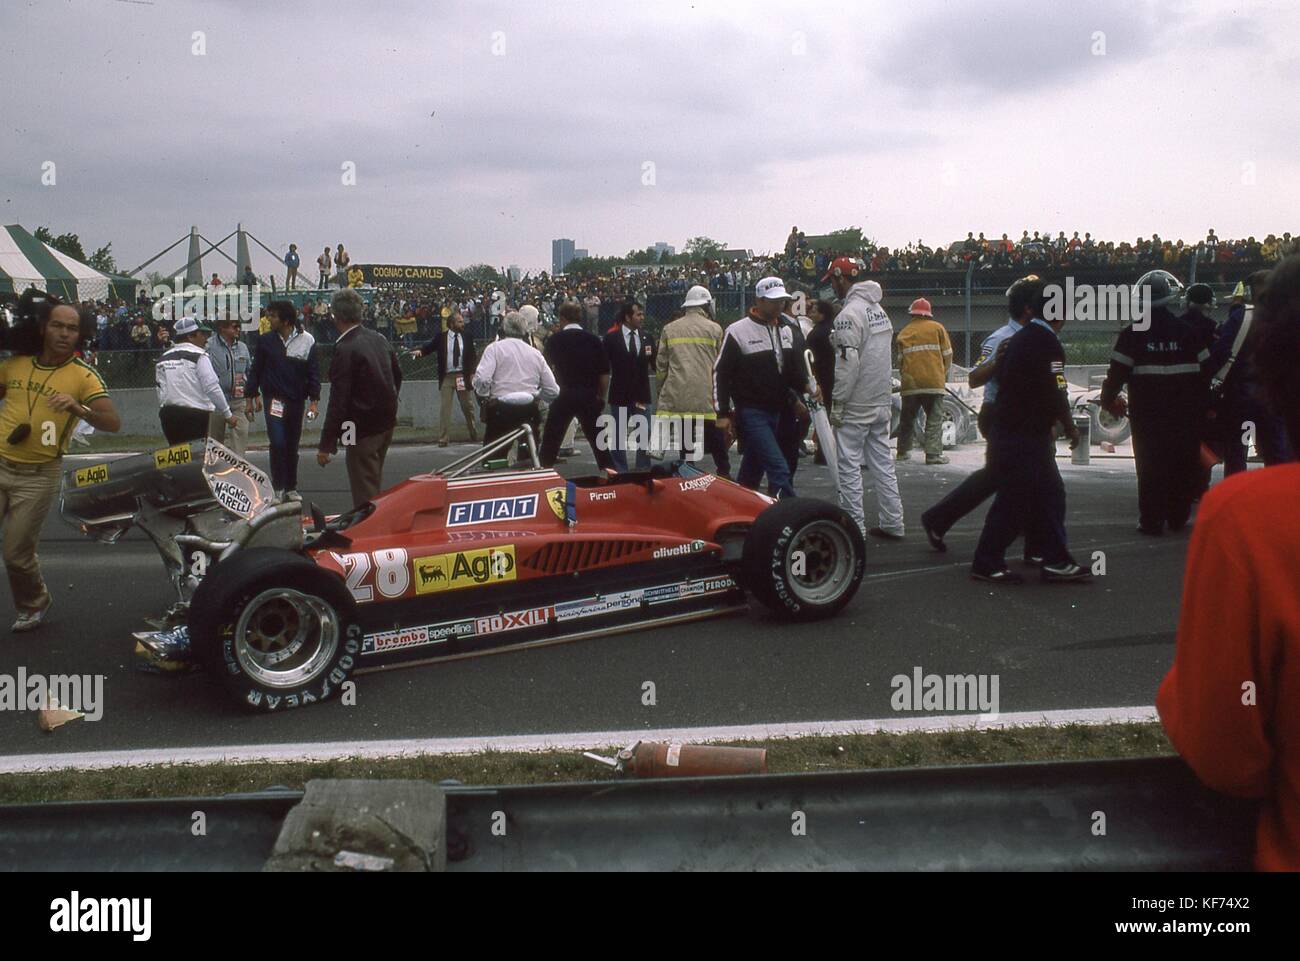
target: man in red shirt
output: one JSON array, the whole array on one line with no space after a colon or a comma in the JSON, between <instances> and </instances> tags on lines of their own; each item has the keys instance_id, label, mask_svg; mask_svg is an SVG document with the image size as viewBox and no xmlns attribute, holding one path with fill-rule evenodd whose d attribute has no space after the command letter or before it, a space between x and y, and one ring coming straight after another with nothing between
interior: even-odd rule
<instances>
[{"instance_id":1,"label":"man in red shirt","mask_svg":"<svg viewBox=\"0 0 1300 961\"><path fill-rule=\"evenodd\" d=\"M1261 799L1255 862L1259 870L1300 870L1300 589L1300 510L1300 464L1286 464L1235 474L1209 492L1202 501L1189 551L1174 664L1160 687L1155 704L1171 741L1204 784L1227 794ZM1271 273L1255 307L1259 380L1274 410L1285 417L1291 436L1300 436L1300 382L1293 373L1300 362L1300 257L1292 256Z\"/></svg>"}]
</instances>

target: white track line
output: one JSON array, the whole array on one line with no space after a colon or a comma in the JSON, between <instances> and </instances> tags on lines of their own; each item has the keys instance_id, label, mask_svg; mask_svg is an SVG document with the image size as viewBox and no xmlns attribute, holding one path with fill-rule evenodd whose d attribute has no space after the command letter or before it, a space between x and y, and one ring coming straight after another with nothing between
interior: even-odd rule
<instances>
[{"instance_id":1,"label":"white track line","mask_svg":"<svg viewBox=\"0 0 1300 961\"><path fill-rule=\"evenodd\" d=\"M323 761L350 758L372 759L436 755L465 755L487 751L532 752L551 750L578 751L625 745L638 741L762 741L767 739L881 733L941 732L1075 724L1092 725L1157 721L1156 708L1142 706L1014 713L998 715L955 715L838 721L822 721L694 728L656 729L482 737L204 747L52 754L34 754L0 757L0 775L64 769L99 769L184 764Z\"/></svg>"}]
</instances>

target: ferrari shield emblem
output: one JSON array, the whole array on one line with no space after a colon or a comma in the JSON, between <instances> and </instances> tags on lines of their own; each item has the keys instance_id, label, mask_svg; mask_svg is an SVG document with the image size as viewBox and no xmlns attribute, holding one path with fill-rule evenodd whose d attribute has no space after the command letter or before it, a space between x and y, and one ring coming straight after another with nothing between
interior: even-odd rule
<instances>
[{"instance_id":1,"label":"ferrari shield emblem","mask_svg":"<svg viewBox=\"0 0 1300 961\"><path fill-rule=\"evenodd\" d=\"M566 493L566 488L562 487L555 487L547 490L545 494L545 500L557 518L563 522L565 519Z\"/></svg>"}]
</instances>

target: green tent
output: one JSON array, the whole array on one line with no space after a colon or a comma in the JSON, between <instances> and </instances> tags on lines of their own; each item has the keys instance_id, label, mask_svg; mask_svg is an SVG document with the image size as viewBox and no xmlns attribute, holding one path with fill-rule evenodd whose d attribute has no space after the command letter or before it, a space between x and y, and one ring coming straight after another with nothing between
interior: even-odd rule
<instances>
[{"instance_id":1,"label":"green tent","mask_svg":"<svg viewBox=\"0 0 1300 961\"><path fill-rule=\"evenodd\" d=\"M133 302L138 283L135 279L99 271L38 240L21 225L8 225L0 229L0 293L20 294L31 286L50 292L67 301L74 302L104 299L110 296Z\"/></svg>"}]
</instances>

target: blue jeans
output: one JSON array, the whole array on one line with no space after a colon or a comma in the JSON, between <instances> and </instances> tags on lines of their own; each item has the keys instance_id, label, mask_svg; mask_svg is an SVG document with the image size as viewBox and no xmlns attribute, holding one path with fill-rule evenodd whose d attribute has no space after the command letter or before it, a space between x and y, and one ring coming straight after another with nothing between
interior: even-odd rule
<instances>
[{"instance_id":1,"label":"blue jeans","mask_svg":"<svg viewBox=\"0 0 1300 961\"><path fill-rule=\"evenodd\" d=\"M781 497L795 496L789 465L778 439L778 431L781 420L781 413L755 408L736 408L736 419L744 448L744 452L736 479L738 483L751 489L758 489L763 474L767 475L769 495Z\"/></svg>"},{"instance_id":2,"label":"blue jeans","mask_svg":"<svg viewBox=\"0 0 1300 961\"><path fill-rule=\"evenodd\" d=\"M646 410L633 407L610 406L611 416L615 417L614 445L609 452L614 468L621 473L629 470L627 456L627 438L621 435L618 425L620 419L625 419L628 432L638 431L643 439L642 446L638 448L636 456L636 470L645 470L649 468L650 462L648 451L644 445L648 445L650 436L650 422Z\"/></svg>"},{"instance_id":3,"label":"blue jeans","mask_svg":"<svg viewBox=\"0 0 1300 961\"><path fill-rule=\"evenodd\" d=\"M297 473L299 444L302 433L305 403L283 401L283 416L274 418L271 414L272 398L268 397L263 401L270 451L270 465L273 488L278 491L296 490L298 485Z\"/></svg>"}]
</instances>

